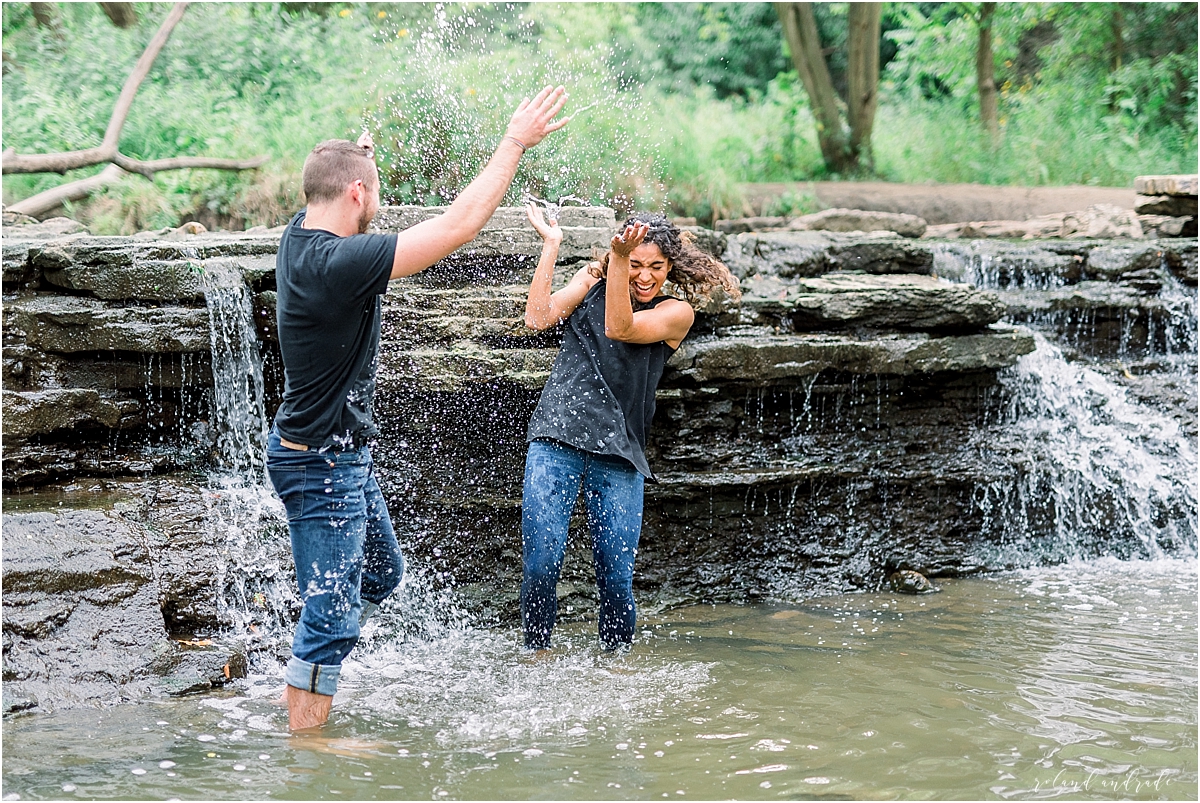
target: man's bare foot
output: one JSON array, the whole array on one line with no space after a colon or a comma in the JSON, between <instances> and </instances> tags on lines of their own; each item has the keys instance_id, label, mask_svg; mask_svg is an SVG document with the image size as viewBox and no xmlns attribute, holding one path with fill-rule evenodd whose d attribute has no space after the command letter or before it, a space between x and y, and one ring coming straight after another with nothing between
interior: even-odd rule
<instances>
[{"instance_id":1,"label":"man's bare foot","mask_svg":"<svg viewBox=\"0 0 1200 803\"><path fill-rule=\"evenodd\" d=\"M318 727L326 723L329 717L333 699L332 696L313 693L289 685L285 690L284 694L287 704L289 716L289 727L292 732Z\"/></svg>"}]
</instances>

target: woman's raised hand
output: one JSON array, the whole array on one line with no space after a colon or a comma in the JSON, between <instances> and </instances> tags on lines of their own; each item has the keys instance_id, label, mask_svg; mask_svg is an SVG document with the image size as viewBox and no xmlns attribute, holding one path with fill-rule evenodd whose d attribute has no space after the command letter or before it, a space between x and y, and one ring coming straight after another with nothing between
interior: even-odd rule
<instances>
[{"instance_id":1,"label":"woman's raised hand","mask_svg":"<svg viewBox=\"0 0 1200 803\"><path fill-rule=\"evenodd\" d=\"M546 221L541 207L532 202L527 202L526 207L527 215L532 225L546 242L560 243L563 238L563 232L555 220Z\"/></svg>"},{"instance_id":2,"label":"woman's raised hand","mask_svg":"<svg viewBox=\"0 0 1200 803\"><path fill-rule=\"evenodd\" d=\"M625 258L629 257L634 249L641 245L649 231L649 225L639 223L634 225L627 226L623 232L616 235L610 240L610 247L614 254Z\"/></svg>"}]
</instances>

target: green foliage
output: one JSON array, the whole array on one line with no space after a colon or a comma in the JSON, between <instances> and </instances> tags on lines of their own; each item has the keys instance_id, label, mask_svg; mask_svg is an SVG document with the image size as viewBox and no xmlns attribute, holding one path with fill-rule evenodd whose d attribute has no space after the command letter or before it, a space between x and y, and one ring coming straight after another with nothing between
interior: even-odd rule
<instances>
[{"instance_id":1,"label":"green foliage","mask_svg":"<svg viewBox=\"0 0 1200 803\"><path fill-rule=\"evenodd\" d=\"M813 193L787 190L764 207L762 214L770 216L780 216L792 218L814 213L822 210L824 206Z\"/></svg>"},{"instance_id":2,"label":"green foliage","mask_svg":"<svg viewBox=\"0 0 1200 803\"><path fill-rule=\"evenodd\" d=\"M719 99L736 95L745 98L759 97L766 92L769 82L789 66L782 49L782 30L775 9L768 3L639 3L637 11L639 22L657 46L656 52L662 70L674 79L669 85L678 91L687 92L698 86L709 86Z\"/></svg>"},{"instance_id":3,"label":"green foliage","mask_svg":"<svg viewBox=\"0 0 1200 803\"><path fill-rule=\"evenodd\" d=\"M151 182L134 176L69 210L102 234L157 228L190 219L227 227L283 223L300 204L299 171L313 144L332 137L354 138L365 125L375 134L386 196L394 202L447 203L486 163L518 102L549 82L568 86L570 125L525 156L507 201L514 204L526 190L545 198L571 194L619 207L657 208L706 220L747 213L742 183L827 179L807 98L790 66L773 7L762 3L472 3L451 4L196 3L190 6L136 98L121 139L122 152L144 160L179 155L270 156L265 169L241 173L202 170L162 172ZM992 23L1002 134L994 145L980 128L974 69L979 3L894 3L884 7L880 101L873 146L879 176L893 180L1030 184L1085 183L1125 186L1139 173L1195 172L1197 137L1196 5L1192 3L1000 3ZM26 3L4 3L4 146L28 153L81 149L99 144L123 81L169 9L165 4L140 4L137 29L114 28L95 3L61 4L59 31L38 28ZM815 12L836 87L844 93L846 4L819 4ZM96 166L67 175L9 175L4 178L5 202L100 171ZM782 198L772 211L784 214L814 212L812 198Z\"/></svg>"}]
</instances>

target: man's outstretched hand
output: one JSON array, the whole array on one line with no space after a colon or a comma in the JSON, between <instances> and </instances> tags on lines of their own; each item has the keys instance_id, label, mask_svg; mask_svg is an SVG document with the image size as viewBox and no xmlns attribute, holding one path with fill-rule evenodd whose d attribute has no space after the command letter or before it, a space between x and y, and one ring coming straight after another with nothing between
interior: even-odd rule
<instances>
[{"instance_id":1,"label":"man's outstretched hand","mask_svg":"<svg viewBox=\"0 0 1200 803\"><path fill-rule=\"evenodd\" d=\"M532 147L540 142L546 135L563 127L570 121L569 117L553 120L568 99L563 86L554 87L546 86L532 100L524 99L518 107L511 119L505 134L515 139L527 148Z\"/></svg>"}]
</instances>

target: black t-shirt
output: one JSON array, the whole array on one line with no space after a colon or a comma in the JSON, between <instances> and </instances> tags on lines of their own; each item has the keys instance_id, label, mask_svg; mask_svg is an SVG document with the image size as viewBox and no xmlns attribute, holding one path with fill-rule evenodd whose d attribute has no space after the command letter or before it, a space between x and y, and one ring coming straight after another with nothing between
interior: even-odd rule
<instances>
[{"instance_id":1,"label":"black t-shirt","mask_svg":"<svg viewBox=\"0 0 1200 803\"><path fill-rule=\"evenodd\" d=\"M317 448L349 449L359 447L377 434L372 418L381 316L380 296L386 291L396 248L397 235L366 234L341 237L325 230L301 228L306 214L304 209L294 216L281 238L276 265L278 331L285 372L284 399L274 419L281 435L286 439Z\"/></svg>"}]
</instances>

